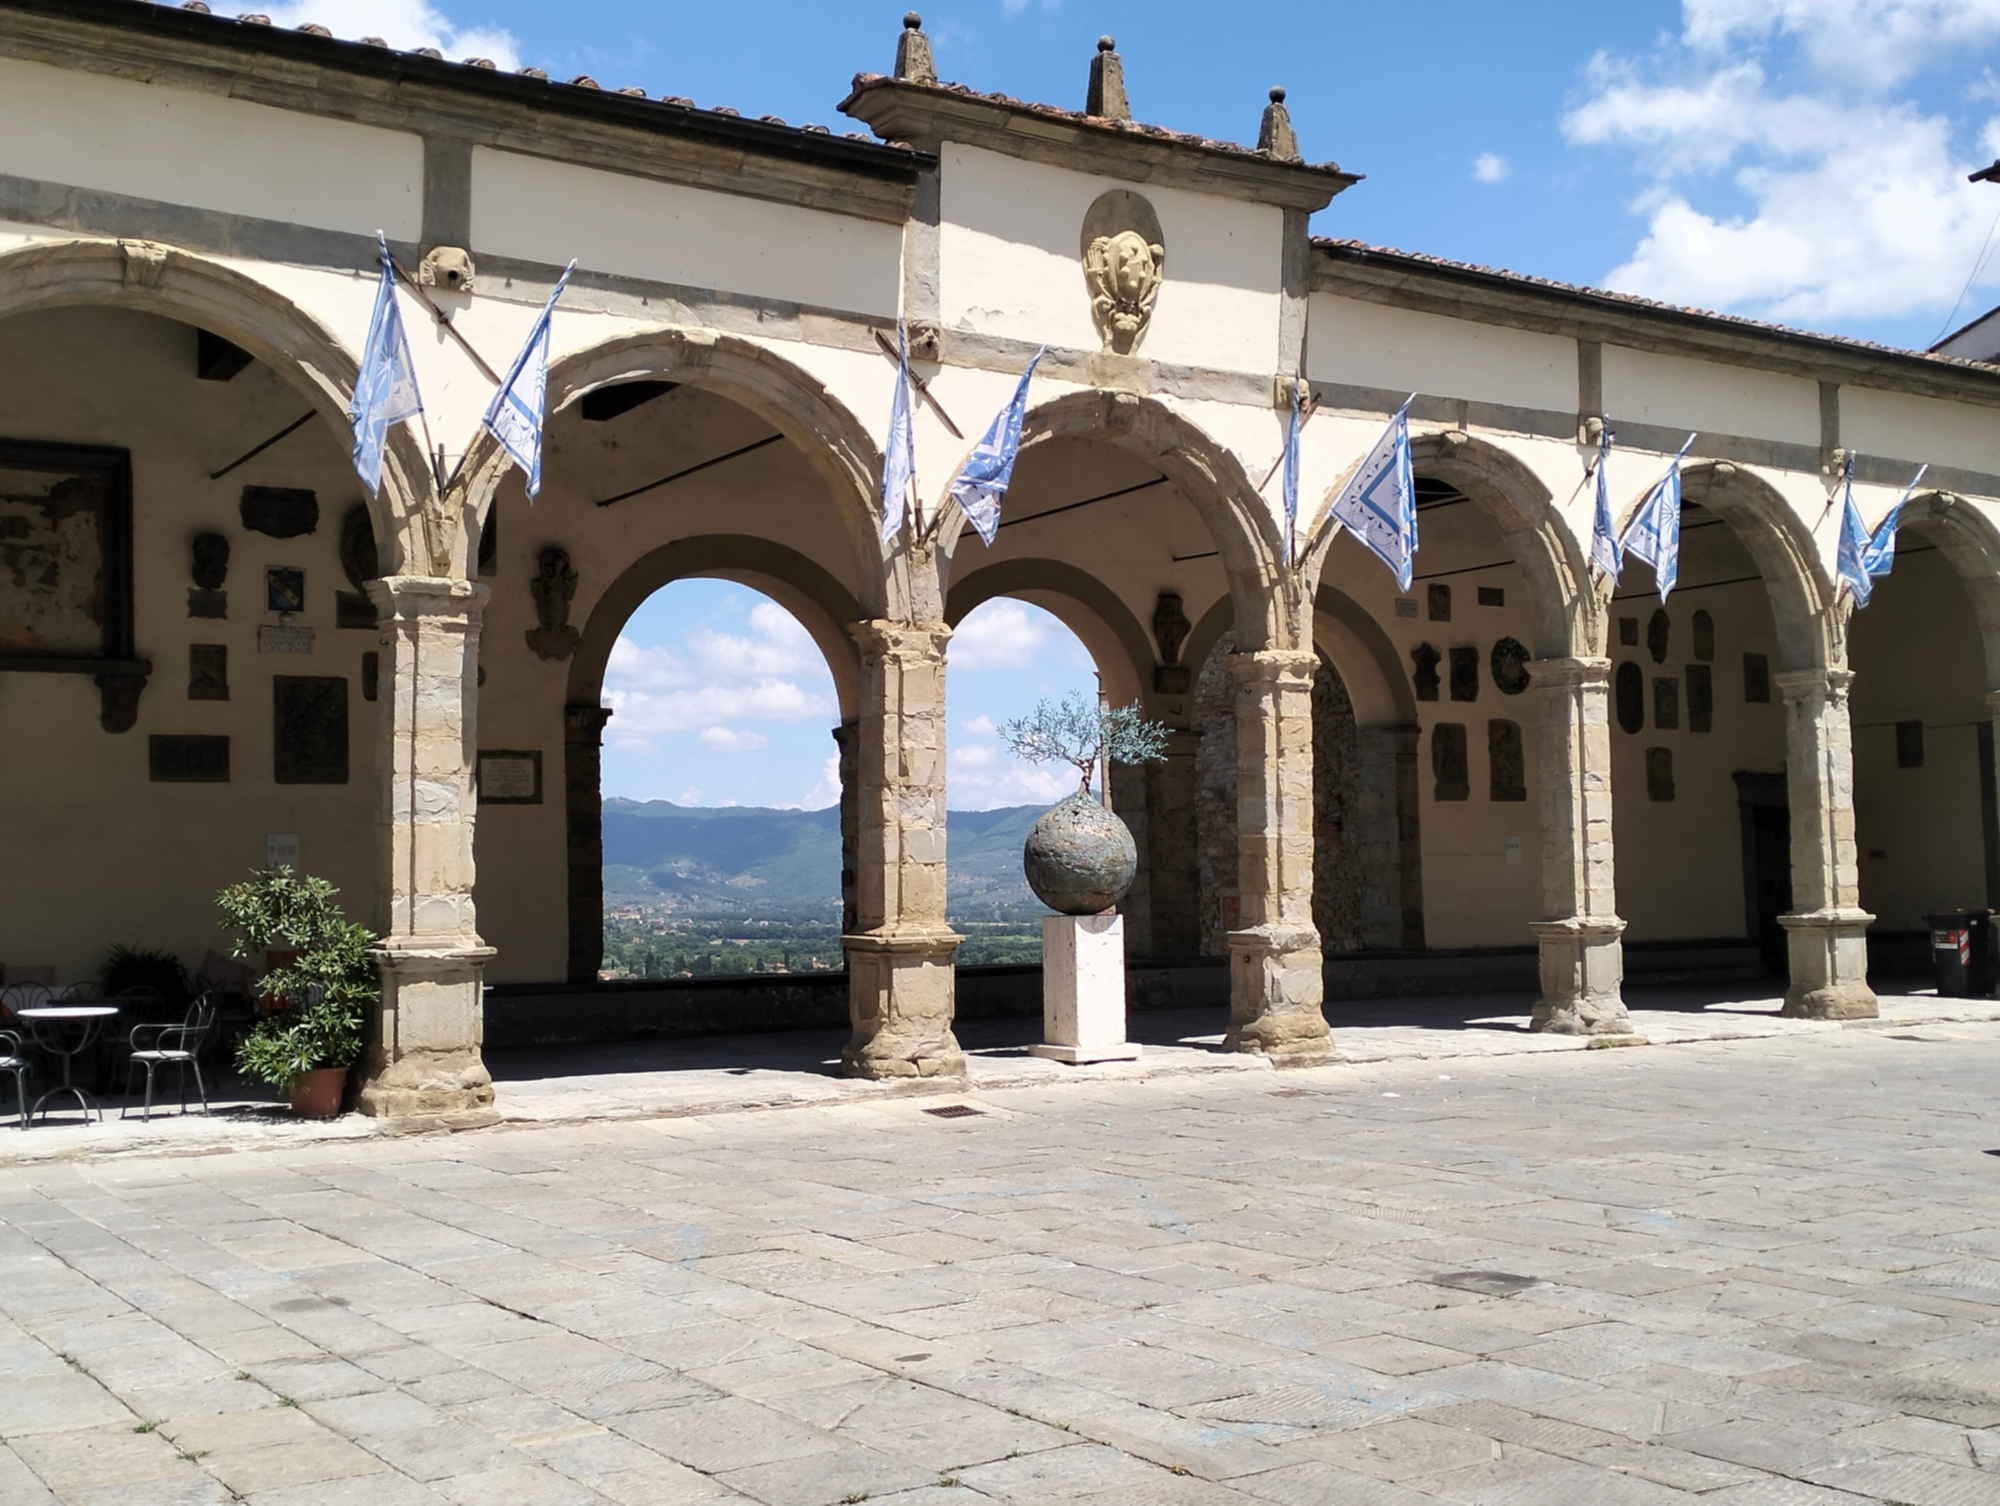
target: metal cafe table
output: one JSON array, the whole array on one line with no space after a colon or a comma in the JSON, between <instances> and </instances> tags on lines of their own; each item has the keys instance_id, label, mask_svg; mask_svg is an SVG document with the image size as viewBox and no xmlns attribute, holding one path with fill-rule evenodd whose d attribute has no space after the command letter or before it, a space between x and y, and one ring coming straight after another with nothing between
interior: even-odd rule
<instances>
[{"instance_id":1,"label":"metal cafe table","mask_svg":"<svg viewBox=\"0 0 2000 1506\"><path fill-rule=\"evenodd\" d=\"M46 1116L45 1104L66 1094L75 1097L87 1121L94 1109L101 1123L103 1114L89 1094L72 1082L72 1059L89 1049L106 1023L121 1012L116 1004L83 1000L20 1009L17 1017L27 1023L37 1046L62 1060L62 1082L38 1097L30 1116Z\"/></svg>"}]
</instances>

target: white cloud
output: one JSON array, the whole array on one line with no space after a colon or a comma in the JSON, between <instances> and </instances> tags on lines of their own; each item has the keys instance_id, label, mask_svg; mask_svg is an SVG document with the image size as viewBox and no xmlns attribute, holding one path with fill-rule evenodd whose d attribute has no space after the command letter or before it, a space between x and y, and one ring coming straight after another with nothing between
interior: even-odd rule
<instances>
[{"instance_id":1,"label":"white cloud","mask_svg":"<svg viewBox=\"0 0 2000 1506\"><path fill-rule=\"evenodd\" d=\"M1964 285L2000 207L1997 191L1964 181L1967 170L2000 152L2000 121L1958 118L1937 109L1942 91L1924 90L1925 106L1888 92L1932 64L2000 38L2000 0L1685 0L1683 47L1665 43L1646 65L1601 54L1587 67L1587 96L1562 122L1573 144L1628 148L1653 179L1630 203L1646 224L1635 250L1606 279L1611 287L1674 303L1718 307L1797 324L1945 315Z\"/></svg>"},{"instance_id":2,"label":"white cloud","mask_svg":"<svg viewBox=\"0 0 2000 1506\"><path fill-rule=\"evenodd\" d=\"M700 732L699 739L705 746L723 752L734 753L760 750L769 746L769 739L758 733L737 730L722 726L709 726Z\"/></svg>"},{"instance_id":3,"label":"white cloud","mask_svg":"<svg viewBox=\"0 0 2000 1506\"><path fill-rule=\"evenodd\" d=\"M962 720L960 724L962 730L971 735L990 737L998 735L999 729L989 715L982 714L973 718Z\"/></svg>"},{"instance_id":4,"label":"white cloud","mask_svg":"<svg viewBox=\"0 0 2000 1506\"><path fill-rule=\"evenodd\" d=\"M951 809L976 810L1031 804L1051 804L1075 790L1078 776L1066 766L1037 766L1023 763L992 747L974 745L950 749L947 762L947 800Z\"/></svg>"},{"instance_id":5,"label":"white cloud","mask_svg":"<svg viewBox=\"0 0 2000 1506\"><path fill-rule=\"evenodd\" d=\"M726 752L748 751L768 745L759 733L731 729L728 724L759 721L790 722L838 717L830 679L816 645L792 617L774 604L760 601L749 613L749 636L697 628L679 645L642 646L622 635L616 640L606 667L604 699L615 711L608 729L613 749L630 752L650 752L661 735L696 731L707 746Z\"/></svg>"},{"instance_id":6,"label":"white cloud","mask_svg":"<svg viewBox=\"0 0 2000 1506\"><path fill-rule=\"evenodd\" d=\"M1473 177L1481 183L1495 184L1504 181L1511 175L1511 165L1506 157L1487 151L1476 157L1473 163Z\"/></svg>"},{"instance_id":7,"label":"white cloud","mask_svg":"<svg viewBox=\"0 0 2000 1506\"><path fill-rule=\"evenodd\" d=\"M365 36L379 37L398 50L433 47L455 62L475 57L491 59L500 69L513 70L523 63L518 42L503 28L476 26L458 27L426 0L279 0L255 7L276 26L293 28L310 22L326 26L338 39L355 40Z\"/></svg>"},{"instance_id":8,"label":"white cloud","mask_svg":"<svg viewBox=\"0 0 2000 1506\"><path fill-rule=\"evenodd\" d=\"M1028 667L1036 661L1049 636L1047 616L1009 598L996 598L978 606L959 624L947 646L948 667L952 669L969 670Z\"/></svg>"},{"instance_id":9,"label":"white cloud","mask_svg":"<svg viewBox=\"0 0 2000 1506\"><path fill-rule=\"evenodd\" d=\"M698 787L692 784L687 786L677 795L672 803L684 806L700 806L703 801L703 791Z\"/></svg>"},{"instance_id":10,"label":"white cloud","mask_svg":"<svg viewBox=\"0 0 2000 1506\"><path fill-rule=\"evenodd\" d=\"M807 810L819 810L835 805L839 802L842 791L839 753L828 756L822 768L821 776L817 783L800 798L792 808Z\"/></svg>"}]
</instances>

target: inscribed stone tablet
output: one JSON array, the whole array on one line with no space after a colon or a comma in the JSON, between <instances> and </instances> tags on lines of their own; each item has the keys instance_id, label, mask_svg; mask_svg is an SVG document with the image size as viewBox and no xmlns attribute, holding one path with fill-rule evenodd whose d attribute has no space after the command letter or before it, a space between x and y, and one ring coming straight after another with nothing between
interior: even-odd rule
<instances>
[{"instance_id":1,"label":"inscribed stone tablet","mask_svg":"<svg viewBox=\"0 0 2000 1506\"><path fill-rule=\"evenodd\" d=\"M230 738L222 735L151 735L148 741L150 780L156 782L230 782Z\"/></svg>"},{"instance_id":2,"label":"inscribed stone tablet","mask_svg":"<svg viewBox=\"0 0 2000 1506\"><path fill-rule=\"evenodd\" d=\"M1443 801L1463 801L1469 799L1469 768L1467 730L1463 724L1441 723L1432 729L1432 758L1436 800Z\"/></svg>"},{"instance_id":3,"label":"inscribed stone tablet","mask_svg":"<svg viewBox=\"0 0 2000 1506\"><path fill-rule=\"evenodd\" d=\"M281 784L346 784L349 779L347 681L342 677L278 676L274 678L274 780Z\"/></svg>"},{"instance_id":4,"label":"inscribed stone tablet","mask_svg":"<svg viewBox=\"0 0 2000 1506\"><path fill-rule=\"evenodd\" d=\"M477 776L479 798L482 804L538 804L542 803L541 754L540 750L481 750L478 755Z\"/></svg>"}]
</instances>

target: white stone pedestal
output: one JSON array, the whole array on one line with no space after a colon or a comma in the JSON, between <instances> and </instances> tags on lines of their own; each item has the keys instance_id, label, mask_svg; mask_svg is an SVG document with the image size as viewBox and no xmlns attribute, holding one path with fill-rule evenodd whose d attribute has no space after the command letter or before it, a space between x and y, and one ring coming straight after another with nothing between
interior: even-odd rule
<instances>
[{"instance_id":1,"label":"white stone pedestal","mask_svg":"<svg viewBox=\"0 0 2000 1506\"><path fill-rule=\"evenodd\" d=\"M1126 1010L1122 917L1115 914L1084 916L1049 915L1043 918L1044 1016L1045 1043L1030 1047L1032 1054L1072 1063L1138 1059L1142 1048L1126 1041Z\"/></svg>"}]
</instances>

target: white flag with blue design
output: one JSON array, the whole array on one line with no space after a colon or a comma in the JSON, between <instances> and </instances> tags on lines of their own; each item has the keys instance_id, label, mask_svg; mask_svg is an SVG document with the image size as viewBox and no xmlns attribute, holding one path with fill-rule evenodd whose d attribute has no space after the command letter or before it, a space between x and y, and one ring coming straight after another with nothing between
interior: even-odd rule
<instances>
[{"instance_id":1,"label":"white flag with blue design","mask_svg":"<svg viewBox=\"0 0 2000 1506\"><path fill-rule=\"evenodd\" d=\"M1281 491L1284 517L1284 559L1287 564L1291 564L1296 548L1296 533L1299 497L1301 407L1298 381L1292 384L1290 413L1283 454Z\"/></svg>"},{"instance_id":2,"label":"white flag with blue design","mask_svg":"<svg viewBox=\"0 0 2000 1506\"><path fill-rule=\"evenodd\" d=\"M1330 509L1332 517L1388 566L1396 576L1399 590L1408 592L1413 577L1413 557L1418 547L1414 481L1409 443L1406 400L1365 460L1336 497Z\"/></svg>"},{"instance_id":3,"label":"white flag with blue design","mask_svg":"<svg viewBox=\"0 0 2000 1506\"><path fill-rule=\"evenodd\" d=\"M1608 458L1613 436L1609 424L1603 422L1596 465L1596 478L1591 549L1591 558L1601 572L1615 583L1622 571L1623 556L1617 535L1608 482Z\"/></svg>"},{"instance_id":4,"label":"white flag with blue design","mask_svg":"<svg viewBox=\"0 0 2000 1506\"><path fill-rule=\"evenodd\" d=\"M1839 575L1852 587L1857 607L1867 606L1872 590L1872 579L1888 576L1892 571L1900 512L1929 468L1921 465L1894 505L1870 535L1863 528L1851 497L1851 458L1847 469L1849 477L1838 559Z\"/></svg>"},{"instance_id":5,"label":"white flag with blue design","mask_svg":"<svg viewBox=\"0 0 2000 1506\"><path fill-rule=\"evenodd\" d=\"M1009 404L998 413L961 468L950 489L950 499L956 502L987 546L992 546L1000 522L1001 502L1009 486L1019 447L1030 379L1046 348L1038 350L1024 369Z\"/></svg>"},{"instance_id":6,"label":"white flag with blue design","mask_svg":"<svg viewBox=\"0 0 2000 1506\"><path fill-rule=\"evenodd\" d=\"M1842 509L1836 561L1838 575L1851 591L1857 608L1867 606L1872 592L1872 580L1864 558L1870 543L1869 533L1861 519L1852 488L1853 456L1850 452L1845 461L1842 478Z\"/></svg>"},{"instance_id":7,"label":"white flag with blue design","mask_svg":"<svg viewBox=\"0 0 2000 1506\"><path fill-rule=\"evenodd\" d=\"M577 263L573 260L561 275L481 422L525 475L526 494L532 502L540 488L546 381L551 339L552 311Z\"/></svg>"},{"instance_id":8,"label":"white flag with blue design","mask_svg":"<svg viewBox=\"0 0 2000 1506\"><path fill-rule=\"evenodd\" d=\"M380 280L349 410L354 437L353 463L369 494L379 491L382 458L389 426L423 412L413 362L396 299L394 270L385 242L378 237Z\"/></svg>"},{"instance_id":9,"label":"white flag with blue design","mask_svg":"<svg viewBox=\"0 0 2000 1506\"><path fill-rule=\"evenodd\" d=\"M899 321L898 334L898 367L883 468L881 492L881 540L886 543L894 539L910 506L910 496L916 479L910 397L911 386L905 330Z\"/></svg>"},{"instance_id":10,"label":"white flag with blue design","mask_svg":"<svg viewBox=\"0 0 2000 1506\"><path fill-rule=\"evenodd\" d=\"M1674 458L1668 470L1648 494L1618 540L1621 552L1652 565L1661 601L1665 602L1677 579L1682 497L1681 462L1696 436L1691 434Z\"/></svg>"}]
</instances>

